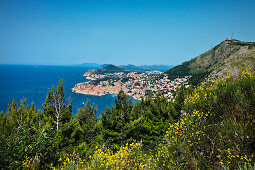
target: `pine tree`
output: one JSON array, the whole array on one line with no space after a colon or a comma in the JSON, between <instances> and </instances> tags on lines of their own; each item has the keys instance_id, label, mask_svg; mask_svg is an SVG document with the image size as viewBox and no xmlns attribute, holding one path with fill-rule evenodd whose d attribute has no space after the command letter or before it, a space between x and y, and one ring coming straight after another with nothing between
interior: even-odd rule
<instances>
[{"instance_id":1,"label":"pine tree","mask_svg":"<svg viewBox=\"0 0 255 170\"><path fill-rule=\"evenodd\" d=\"M132 104L131 99L128 99L126 94L125 94L123 90L121 90L115 99L115 107L107 108L106 112L102 114L102 115L103 137L108 144L113 144L113 148L117 145L124 144L126 139L127 126L130 120L132 108Z\"/></svg>"},{"instance_id":2,"label":"pine tree","mask_svg":"<svg viewBox=\"0 0 255 170\"><path fill-rule=\"evenodd\" d=\"M74 118L75 129L73 135L74 136L76 141L81 140L86 142L89 143L92 139L93 138L96 126L96 122L97 108L93 103L92 107L90 104L90 101L89 98L84 106L84 108L79 108L77 113Z\"/></svg>"}]
</instances>

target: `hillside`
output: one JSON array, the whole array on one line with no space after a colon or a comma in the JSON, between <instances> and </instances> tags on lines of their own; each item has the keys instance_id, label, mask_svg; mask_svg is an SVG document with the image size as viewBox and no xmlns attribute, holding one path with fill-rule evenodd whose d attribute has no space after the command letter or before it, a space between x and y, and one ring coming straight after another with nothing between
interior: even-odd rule
<instances>
[{"instance_id":1,"label":"hillside","mask_svg":"<svg viewBox=\"0 0 255 170\"><path fill-rule=\"evenodd\" d=\"M92 69L87 71L84 75L84 76L88 76L92 74L101 74L112 73L123 72L127 72L124 70L123 69L111 64L109 64L105 65L107 64L103 65L98 69Z\"/></svg>"},{"instance_id":2,"label":"hillside","mask_svg":"<svg viewBox=\"0 0 255 170\"><path fill-rule=\"evenodd\" d=\"M255 170L255 152L254 148L255 138L255 90L255 77L248 72L244 72L210 84L204 84L199 87L186 90L182 87L177 91L176 100L170 102L160 93L153 98L147 97L139 101L134 102L121 90L114 99L115 103L104 112L100 114L97 110L97 106L88 99L82 108L77 108L77 114L73 115L72 108L78 105L72 105L72 100L64 95L63 81L61 79L56 88L52 86L48 91L45 101L42 105L42 109L36 109L33 103L29 106L24 98L19 103L14 100L9 106L6 113L0 112L0 169L57 169L61 170L82 169L118 169L122 170L131 169L152 170L175 169L222 169Z\"/></svg>"},{"instance_id":3,"label":"hillside","mask_svg":"<svg viewBox=\"0 0 255 170\"><path fill-rule=\"evenodd\" d=\"M193 85L197 85L202 82L207 80L205 78L209 79L213 79L221 77L225 77L226 73L230 73L236 75L246 67L249 66L252 74L255 69L254 67L255 63L255 42L241 42L241 41L228 38L216 46L202 54L188 61L169 70L164 73L168 74L169 78L172 79L179 77L183 77L187 75L191 75L190 83Z\"/></svg>"},{"instance_id":4,"label":"hillside","mask_svg":"<svg viewBox=\"0 0 255 170\"><path fill-rule=\"evenodd\" d=\"M144 71L137 66L130 64L128 65L124 65L118 66L121 68L127 71L139 71L137 72Z\"/></svg>"},{"instance_id":5,"label":"hillside","mask_svg":"<svg viewBox=\"0 0 255 170\"><path fill-rule=\"evenodd\" d=\"M121 72L125 72L125 70L123 70L123 69L111 64L104 66L99 69L98 68L98 73L114 73Z\"/></svg>"},{"instance_id":6,"label":"hillside","mask_svg":"<svg viewBox=\"0 0 255 170\"><path fill-rule=\"evenodd\" d=\"M101 66L99 64L95 63L84 63L76 65L76 66L89 67L93 67L98 68Z\"/></svg>"}]
</instances>

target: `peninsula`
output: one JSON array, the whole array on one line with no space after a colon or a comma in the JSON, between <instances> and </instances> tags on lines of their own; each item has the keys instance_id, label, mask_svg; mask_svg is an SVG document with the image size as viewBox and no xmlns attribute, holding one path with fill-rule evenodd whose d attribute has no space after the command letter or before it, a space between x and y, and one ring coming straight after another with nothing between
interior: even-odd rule
<instances>
[{"instance_id":1,"label":"peninsula","mask_svg":"<svg viewBox=\"0 0 255 170\"><path fill-rule=\"evenodd\" d=\"M188 83L189 75L182 78L177 78L173 80L168 79L168 76L161 71L155 70L146 71L138 72L128 72L116 66L112 65L108 65L100 68L101 69L95 69L89 70L82 76L84 76L91 81L76 84L72 89L72 92L81 94L97 96L103 96L108 94L113 95L117 95L120 90L122 90L129 96L135 99L139 100L143 97L150 95L154 95L158 92L160 92L170 100L173 100L173 94L182 83L186 88L189 87Z\"/></svg>"}]
</instances>

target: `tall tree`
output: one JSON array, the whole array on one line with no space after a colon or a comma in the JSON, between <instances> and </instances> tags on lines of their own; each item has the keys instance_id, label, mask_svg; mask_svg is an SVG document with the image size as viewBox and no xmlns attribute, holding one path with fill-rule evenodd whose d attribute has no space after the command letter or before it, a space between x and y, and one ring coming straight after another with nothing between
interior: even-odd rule
<instances>
[{"instance_id":1,"label":"tall tree","mask_svg":"<svg viewBox=\"0 0 255 170\"><path fill-rule=\"evenodd\" d=\"M45 102L43 105L43 110L45 114L51 118L56 127L56 129L59 129L61 123L65 123L69 121L71 119L72 115L72 100L69 98L67 101L67 106L66 104L66 100L64 97L63 85L63 81L61 80L60 80L57 85L57 87L56 89L53 85L50 91L49 89L48 91Z\"/></svg>"}]
</instances>

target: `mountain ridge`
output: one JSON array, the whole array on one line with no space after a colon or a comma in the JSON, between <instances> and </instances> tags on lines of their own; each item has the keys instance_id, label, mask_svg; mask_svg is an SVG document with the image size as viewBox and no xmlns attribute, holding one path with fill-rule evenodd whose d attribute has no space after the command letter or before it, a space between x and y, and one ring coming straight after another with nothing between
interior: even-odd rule
<instances>
[{"instance_id":1,"label":"mountain ridge","mask_svg":"<svg viewBox=\"0 0 255 170\"><path fill-rule=\"evenodd\" d=\"M228 73L235 75L244 69L249 66L252 72L254 73L255 57L255 42L243 42L238 40L227 38L219 44L198 56L175 67L165 72L170 79L191 75L190 82L193 85L197 85L208 80L213 80L218 78L223 77Z\"/></svg>"}]
</instances>

